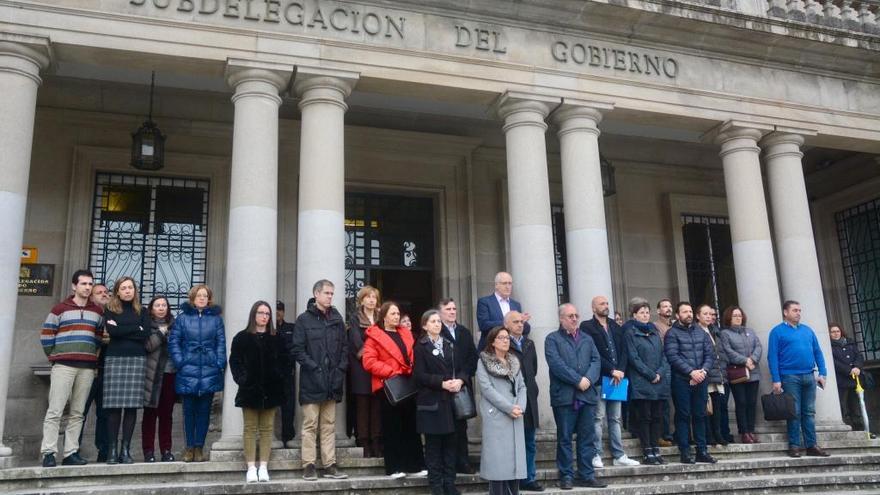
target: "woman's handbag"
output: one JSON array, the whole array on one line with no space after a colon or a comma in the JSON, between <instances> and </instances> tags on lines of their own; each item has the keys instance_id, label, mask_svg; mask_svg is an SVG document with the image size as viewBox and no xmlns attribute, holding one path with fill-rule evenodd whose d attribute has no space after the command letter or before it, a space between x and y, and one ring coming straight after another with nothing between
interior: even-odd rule
<instances>
[{"instance_id":1,"label":"woman's handbag","mask_svg":"<svg viewBox=\"0 0 880 495\"><path fill-rule=\"evenodd\" d=\"M761 400L765 421L777 421L793 419L796 415L794 398L789 394L784 393L780 394L775 394L772 393L761 396Z\"/></svg>"},{"instance_id":2,"label":"woman's handbag","mask_svg":"<svg viewBox=\"0 0 880 495\"><path fill-rule=\"evenodd\" d=\"M476 405L472 394L470 390L466 385L462 385L459 391L453 394L453 405L454 415L456 420L465 420L473 418L477 416ZM451 358L453 364L452 375L455 378L455 359L453 350ZM451 343L450 350L454 349L454 344Z\"/></svg>"},{"instance_id":3,"label":"woman's handbag","mask_svg":"<svg viewBox=\"0 0 880 495\"><path fill-rule=\"evenodd\" d=\"M750 378L750 371L746 366L742 365L728 365L726 371L729 384L738 384L747 382Z\"/></svg>"},{"instance_id":4,"label":"woman's handbag","mask_svg":"<svg viewBox=\"0 0 880 495\"><path fill-rule=\"evenodd\" d=\"M415 382L411 376L395 375L384 381L384 392L390 404L395 406L417 394L417 388Z\"/></svg>"}]
</instances>

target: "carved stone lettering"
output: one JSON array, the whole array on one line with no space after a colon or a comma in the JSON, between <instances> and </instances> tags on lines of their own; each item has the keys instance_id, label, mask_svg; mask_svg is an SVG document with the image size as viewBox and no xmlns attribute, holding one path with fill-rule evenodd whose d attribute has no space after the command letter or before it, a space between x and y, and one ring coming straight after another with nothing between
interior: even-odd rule
<instances>
[{"instance_id":1,"label":"carved stone lettering","mask_svg":"<svg viewBox=\"0 0 880 495\"><path fill-rule=\"evenodd\" d=\"M453 25L456 32L456 37L455 47L460 48L467 48L472 47L476 50L483 51L490 51L494 53L503 54L507 53L507 49L502 31L491 30L478 27L469 28L462 25Z\"/></svg>"},{"instance_id":2,"label":"carved stone lettering","mask_svg":"<svg viewBox=\"0 0 880 495\"><path fill-rule=\"evenodd\" d=\"M616 47L599 46L577 42L556 41L551 44L550 49L552 59L560 63L578 66L598 67L615 71L626 71L630 73L658 76L664 76L670 79L675 79L679 71L679 65L676 59L650 53Z\"/></svg>"}]
</instances>

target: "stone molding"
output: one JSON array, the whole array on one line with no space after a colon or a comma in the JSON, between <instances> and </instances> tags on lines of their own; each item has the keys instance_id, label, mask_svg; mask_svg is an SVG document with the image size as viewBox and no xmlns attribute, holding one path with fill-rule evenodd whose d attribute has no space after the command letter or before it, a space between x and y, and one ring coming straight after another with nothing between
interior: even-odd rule
<instances>
[{"instance_id":1,"label":"stone molding","mask_svg":"<svg viewBox=\"0 0 880 495\"><path fill-rule=\"evenodd\" d=\"M6 32L0 32L0 72L9 72L18 74L33 80L38 86L42 84L42 80L39 75L41 71L48 68L53 58L50 41L48 37L17 34Z\"/></svg>"},{"instance_id":2,"label":"stone molding","mask_svg":"<svg viewBox=\"0 0 880 495\"><path fill-rule=\"evenodd\" d=\"M293 83L295 94L302 96L298 106L301 112L305 106L317 103L324 103L336 105L347 111L348 106L345 102L359 79L360 75L356 72L315 67L297 65Z\"/></svg>"}]
</instances>

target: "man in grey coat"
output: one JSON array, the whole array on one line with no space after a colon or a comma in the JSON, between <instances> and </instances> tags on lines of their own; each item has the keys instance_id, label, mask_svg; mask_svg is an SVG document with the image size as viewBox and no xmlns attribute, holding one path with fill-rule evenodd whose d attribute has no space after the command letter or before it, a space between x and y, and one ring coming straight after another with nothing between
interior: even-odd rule
<instances>
[{"instance_id":1,"label":"man in grey coat","mask_svg":"<svg viewBox=\"0 0 880 495\"><path fill-rule=\"evenodd\" d=\"M598 351L591 337L578 329L579 315L574 304L567 303L559 307L560 328L545 338L545 355L550 375L550 386L551 404L557 428L557 465L560 475L560 490L571 490L573 485L596 488L603 488L608 486L595 478L591 461L595 453L594 440L595 436L594 423L595 412L598 402L598 395L594 386L600 377L600 360ZM577 433L577 479L573 468L572 449L572 436Z\"/></svg>"}]
</instances>

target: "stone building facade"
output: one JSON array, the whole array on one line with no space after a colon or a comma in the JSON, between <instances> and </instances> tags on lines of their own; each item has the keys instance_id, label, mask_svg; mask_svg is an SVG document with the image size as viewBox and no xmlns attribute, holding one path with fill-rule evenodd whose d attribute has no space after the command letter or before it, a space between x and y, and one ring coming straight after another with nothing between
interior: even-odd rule
<instances>
[{"instance_id":1,"label":"stone building facade","mask_svg":"<svg viewBox=\"0 0 880 495\"><path fill-rule=\"evenodd\" d=\"M88 265L108 284L118 275L135 274L147 293L166 292L179 299L192 282L206 282L216 289L230 336L243 327L252 301L281 299L302 312L314 281L326 277L337 283L337 307L359 284L374 283L415 313L443 295L457 299L464 324L473 324L473 300L491 292L494 272L508 269L515 278L515 295L531 314L535 341L557 328L556 305L570 299L587 318L592 295L607 294L619 309L633 296L741 304L763 338L780 319L780 300L799 299L830 360L826 322L833 318L855 333L871 360L880 358L880 249L876 240L880 207L880 33L876 1L638 0L623 2L552 0L380 0L353 2L306 0L0 0L0 232L0 456L35 456L48 385L34 372L46 363L38 343L38 328L53 302L67 295L69 273ZM157 80L152 118L167 136L164 169L151 172L130 167L132 135L147 115L151 71ZM17 293L23 248L54 269L47 296ZM242 422L238 413L222 416L223 435L215 449L239 446ZM836 395L828 392L818 403L819 424L829 428L841 423Z\"/></svg>"}]
</instances>

